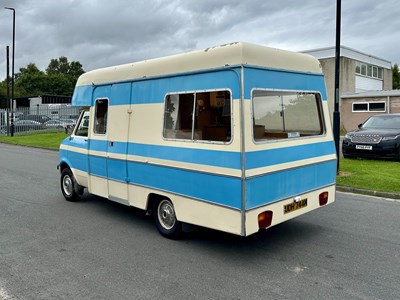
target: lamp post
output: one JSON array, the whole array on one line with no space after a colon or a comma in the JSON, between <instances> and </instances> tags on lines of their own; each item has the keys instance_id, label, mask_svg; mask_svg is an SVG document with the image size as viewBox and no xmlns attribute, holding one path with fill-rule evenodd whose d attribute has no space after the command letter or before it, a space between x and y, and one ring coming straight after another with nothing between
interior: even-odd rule
<instances>
[{"instance_id":1,"label":"lamp post","mask_svg":"<svg viewBox=\"0 0 400 300\"><path fill-rule=\"evenodd\" d=\"M11 106L10 104L11 110L11 136L15 135L14 134L14 104L13 106L14 98L14 75L15 55L15 8L5 7L5 9L12 10L13 12L13 39L12 58L12 79L11 83L12 87L11 96Z\"/></svg>"}]
</instances>

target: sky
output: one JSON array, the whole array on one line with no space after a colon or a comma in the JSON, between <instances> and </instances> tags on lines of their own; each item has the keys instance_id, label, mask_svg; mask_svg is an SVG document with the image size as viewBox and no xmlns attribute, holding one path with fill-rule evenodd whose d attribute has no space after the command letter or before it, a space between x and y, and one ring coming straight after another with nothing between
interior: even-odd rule
<instances>
[{"instance_id":1,"label":"sky","mask_svg":"<svg viewBox=\"0 0 400 300\"><path fill-rule=\"evenodd\" d=\"M32 62L44 72L51 59L66 56L69 61L79 61L86 72L98 68L127 63L216 46L237 41L246 42L293 51L300 51L335 46L336 30L336 0L176 0L21 0L0 0L0 81L6 77L6 46L10 45L10 60L12 52L12 12L2 7L14 7L16 12L15 73ZM395 63L400 64L400 6L397 0L342 0L342 25L341 44L354 49Z\"/></svg>"}]
</instances>

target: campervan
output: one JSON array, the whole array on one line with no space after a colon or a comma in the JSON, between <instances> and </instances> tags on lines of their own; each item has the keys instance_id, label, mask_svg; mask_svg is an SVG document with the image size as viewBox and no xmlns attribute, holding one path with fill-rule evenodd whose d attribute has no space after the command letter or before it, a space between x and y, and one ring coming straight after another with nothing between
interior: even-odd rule
<instances>
[{"instance_id":1,"label":"campervan","mask_svg":"<svg viewBox=\"0 0 400 300\"><path fill-rule=\"evenodd\" d=\"M61 190L66 200L78 201L84 191L130 206L134 206L152 214L157 228L162 235L173 239L180 236L183 224L192 224L243 236L250 235L334 202L335 194L337 157L332 133L323 73L318 60L310 56L246 43L233 43L198 51L95 70L81 75L74 90L72 105L85 107L72 134L61 143L59 163Z\"/></svg>"}]
</instances>

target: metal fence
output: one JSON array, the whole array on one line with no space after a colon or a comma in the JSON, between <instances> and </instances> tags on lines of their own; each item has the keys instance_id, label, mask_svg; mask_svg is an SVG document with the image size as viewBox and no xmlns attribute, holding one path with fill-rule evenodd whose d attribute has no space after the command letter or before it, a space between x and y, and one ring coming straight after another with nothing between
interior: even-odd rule
<instances>
[{"instance_id":1,"label":"metal fence","mask_svg":"<svg viewBox=\"0 0 400 300\"><path fill-rule=\"evenodd\" d=\"M80 112L82 108L63 104L49 104L47 105L38 105L34 107L23 107L15 109L13 113L7 109L0 109L0 135L11 135L11 131L15 135L21 135L44 132L59 131L63 131L66 127L70 127L75 125L79 116Z\"/></svg>"}]
</instances>

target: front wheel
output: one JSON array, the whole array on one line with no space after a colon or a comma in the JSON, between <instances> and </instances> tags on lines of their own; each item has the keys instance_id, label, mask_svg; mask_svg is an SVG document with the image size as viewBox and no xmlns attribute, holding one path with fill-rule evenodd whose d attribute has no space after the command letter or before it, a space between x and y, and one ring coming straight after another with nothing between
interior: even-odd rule
<instances>
[{"instance_id":1,"label":"front wheel","mask_svg":"<svg viewBox=\"0 0 400 300\"><path fill-rule=\"evenodd\" d=\"M176 219L176 215L173 204L170 200L166 198L159 201L154 202L153 209L153 216L155 224L159 232L165 237L172 239L178 239L182 234L182 223Z\"/></svg>"},{"instance_id":2,"label":"front wheel","mask_svg":"<svg viewBox=\"0 0 400 300\"><path fill-rule=\"evenodd\" d=\"M83 188L78 185L73 175L71 170L69 168L65 168L61 173L61 177L60 181L61 185L61 190L66 200L71 201L79 201L81 197L83 190Z\"/></svg>"}]
</instances>

